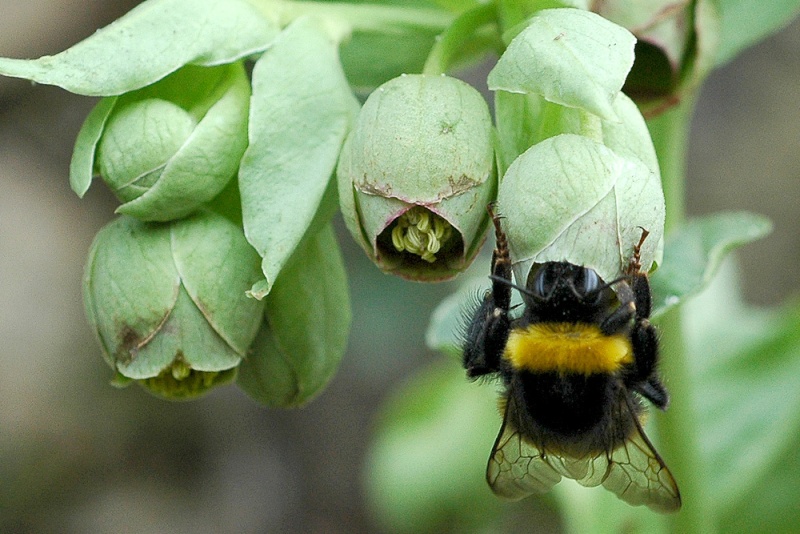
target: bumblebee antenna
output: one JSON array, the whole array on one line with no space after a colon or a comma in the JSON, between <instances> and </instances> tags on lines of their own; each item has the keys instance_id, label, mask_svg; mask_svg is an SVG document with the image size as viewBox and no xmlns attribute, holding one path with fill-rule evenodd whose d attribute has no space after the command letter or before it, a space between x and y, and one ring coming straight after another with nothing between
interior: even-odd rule
<instances>
[{"instance_id":1,"label":"bumblebee antenna","mask_svg":"<svg viewBox=\"0 0 800 534\"><path fill-rule=\"evenodd\" d=\"M590 296L600 292L614 285L624 281L628 281L633 277L630 275L624 275L620 277L602 285L588 293L587 292L587 296Z\"/></svg>"},{"instance_id":2,"label":"bumblebee antenna","mask_svg":"<svg viewBox=\"0 0 800 534\"><path fill-rule=\"evenodd\" d=\"M514 283L510 280L494 275L490 275L489 277L492 281L501 283L515 289L522 294L530 297L536 300L540 301L545 300L541 296L536 294L525 288Z\"/></svg>"}]
</instances>

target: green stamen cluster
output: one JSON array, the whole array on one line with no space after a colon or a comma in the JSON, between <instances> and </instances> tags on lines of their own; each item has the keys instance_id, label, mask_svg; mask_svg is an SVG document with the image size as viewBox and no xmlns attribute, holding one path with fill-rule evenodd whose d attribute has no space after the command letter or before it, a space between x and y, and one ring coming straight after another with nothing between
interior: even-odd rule
<instances>
[{"instance_id":1,"label":"green stamen cluster","mask_svg":"<svg viewBox=\"0 0 800 534\"><path fill-rule=\"evenodd\" d=\"M442 246L452 235L452 226L446 220L422 207L416 206L399 217L396 225L392 231L392 241L395 248L401 252L405 251L419 256L427 262L432 263L436 260L435 254L440 250Z\"/></svg>"},{"instance_id":2,"label":"green stamen cluster","mask_svg":"<svg viewBox=\"0 0 800 534\"><path fill-rule=\"evenodd\" d=\"M191 369L186 363L177 360L173 365L161 372L158 376L142 380L142 385L154 394L175 400L196 398L215 386L230 382L235 376L236 369L209 372Z\"/></svg>"}]
</instances>

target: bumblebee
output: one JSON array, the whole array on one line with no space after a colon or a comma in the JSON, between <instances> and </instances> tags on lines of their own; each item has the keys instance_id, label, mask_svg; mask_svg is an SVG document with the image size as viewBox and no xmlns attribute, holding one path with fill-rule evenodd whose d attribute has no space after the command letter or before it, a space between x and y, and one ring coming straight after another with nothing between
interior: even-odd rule
<instances>
[{"instance_id":1,"label":"bumblebee","mask_svg":"<svg viewBox=\"0 0 800 534\"><path fill-rule=\"evenodd\" d=\"M648 233L644 230L623 277L606 284L594 270L564 262L546 262L532 269L524 288L512 283L508 243L497 215L488 207L495 229L496 243L491 266L492 285L474 311L466 329L463 362L468 378L499 377L504 388L499 404L504 419L489 458L486 477L494 494L513 500L548 491L565 476L587 487L604 486L630 505L646 505L659 512L678 511L682 500L673 476L643 431L644 398L663 411L668 406L668 394L658 375L658 341L656 329L650 324L651 294L647 275L641 272L640 249ZM511 299L512 287L521 294L525 310L517 318L512 317Z\"/></svg>"}]
</instances>

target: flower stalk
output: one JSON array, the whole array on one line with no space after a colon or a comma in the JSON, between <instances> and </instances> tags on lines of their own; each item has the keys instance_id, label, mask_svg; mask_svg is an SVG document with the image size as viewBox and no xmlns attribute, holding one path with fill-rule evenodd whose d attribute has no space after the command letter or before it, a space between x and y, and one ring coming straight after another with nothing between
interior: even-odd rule
<instances>
[{"instance_id":1,"label":"flower stalk","mask_svg":"<svg viewBox=\"0 0 800 534\"><path fill-rule=\"evenodd\" d=\"M714 532L715 519L707 513L706 498L702 488L704 479L697 427L692 376L686 347L681 307L676 307L666 312L660 319L663 371L667 378L672 399L668 414L657 418L660 451L670 463L681 490L684 505L681 513L670 517L673 532ZM659 159L667 209L665 227L666 235L685 224L685 181L686 159L689 130L695 99L688 99L680 105L653 119L648 123Z\"/></svg>"}]
</instances>

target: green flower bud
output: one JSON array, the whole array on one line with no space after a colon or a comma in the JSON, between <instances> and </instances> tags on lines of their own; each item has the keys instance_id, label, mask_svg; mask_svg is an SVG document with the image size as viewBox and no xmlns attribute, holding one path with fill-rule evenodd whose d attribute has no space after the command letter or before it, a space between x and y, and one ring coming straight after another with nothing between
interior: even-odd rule
<instances>
[{"instance_id":1,"label":"green flower bud","mask_svg":"<svg viewBox=\"0 0 800 534\"><path fill-rule=\"evenodd\" d=\"M247 117L249 105L250 87L242 66L238 63L214 68L186 67L153 85L120 97L109 111L97 141L95 167L116 196L124 203L117 211L147 221L166 221L186 216L220 193L234 175L247 144ZM76 145L76 152L86 147Z\"/></svg>"},{"instance_id":2,"label":"green flower bud","mask_svg":"<svg viewBox=\"0 0 800 534\"><path fill-rule=\"evenodd\" d=\"M375 263L385 271L416 280L440 280L450 278L465 268L474 257L481 243L488 220L485 207L492 199L496 189L491 120L487 105L478 91L462 81L445 76L405 75L389 81L373 92L364 104L355 127L345 143L337 170L341 207L346 224L354 237Z\"/></svg>"},{"instance_id":3,"label":"green flower bud","mask_svg":"<svg viewBox=\"0 0 800 534\"><path fill-rule=\"evenodd\" d=\"M99 232L91 248L84 279L84 301L88 317L96 333L106 360L117 373L116 382L120 384L134 380L154 394L171 399L184 399L198 396L217 385L229 382L235 378L236 368L254 339L262 320L264 303L245 296L245 292L261 277L259 257L246 240L240 228L219 215L203 212L191 217L166 224L144 223L129 217L120 217Z\"/></svg>"},{"instance_id":4,"label":"green flower bud","mask_svg":"<svg viewBox=\"0 0 800 534\"><path fill-rule=\"evenodd\" d=\"M146 99L120 106L109 119L98 147L98 167L106 183L123 203L132 201L148 191L157 181L171 157L175 155L191 134L197 123L192 116L181 107L166 100L156 99Z\"/></svg>"}]
</instances>

